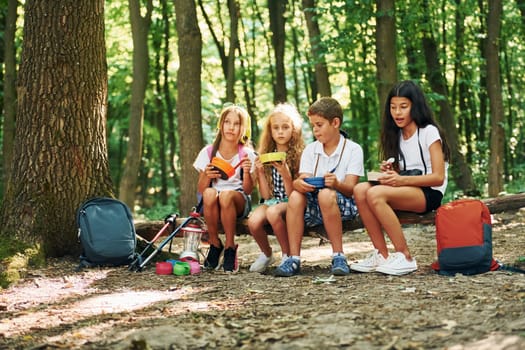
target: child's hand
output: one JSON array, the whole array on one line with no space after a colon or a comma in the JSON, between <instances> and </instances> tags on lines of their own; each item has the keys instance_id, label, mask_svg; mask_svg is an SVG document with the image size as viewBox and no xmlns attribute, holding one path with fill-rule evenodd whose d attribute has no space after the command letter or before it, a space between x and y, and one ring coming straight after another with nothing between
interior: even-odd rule
<instances>
[{"instance_id":1,"label":"child's hand","mask_svg":"<svg viewBox=\"0 0 525 350\"><path fill-rule=\"evenodd\" d=\"M282 176L291 175L289 168L286 162L273 162L271 163L281 175Z\"/></svg>"},{"instance_id":2,"label":"child's hand","mask_svg":"<svg viewBox=\"0 0 525 350\"><path fill-rule=\"evenodd\" d=\"M255 167L257 172L262 173L264 172L264 165L260 160L259 156L258 155L255 159L255 163L254 161Z\"/></svg>"},{"instance_id":3,"label":"child's hand","mask_svg":"<svg viewBox=\"0 0 525 350\"><path fill-rule=\"evenodd\" d=\"M304 181L304 178L299 178L294 181L294 188L298 191L302 193L311 192L315 191L316 187Z\"/></svg>"},{"instance_id":4,"label":"child's hand","mask_svg":"<svg viewBox=\"0 0 525 350\"><path fill-rule=\"evenodd\" d=\"M385 161L383 161L381 162L380 167L381 172L386 172L392 170L394 170L393 169L392 165L394 161L394 158L392 157Z\"/></svg>"},{"instance_id":5,"label":"child's hand","mask_svg":"<svg viewBox=\"0 0 525 350\"><path fill-rule=\"evenodd\" d=\"M380 184L395 187L401 186L401 178L399 174L395 171L391 170L385 172L383 176L382 176L378 179L380 183Z\"/></svg>"},{"instance_id":6,"label":"child's hand","mask_svg":"<svg viewBox=\"0 0 525 350\"><path fill-rule=\"evenodd\" d=\"M250 174L251 166L252 168L252 163L248 156L244 156L240 161L242 162L242 168L245 174Z\"/></svg>"},{"instance_id":7,"label":"child's hand","mask_svg":"<svg viewBox=\"0 0 525 350\"><path fill-rule=\"evenodd\" d=\"M220 171L214 166L210 163L211 164L208 164L204 170L205 176L209 179L211 180L216 179L221 177Z\"/></svg>"},{"instance_id":8,"label":"child's hand","mask_svg":"<svg viewBox=\"0 0 525 350\"><path fill-rule=\"evenodd\" d=\"M326 173L324 176L325 187L331 188L335 188L338 182L338 180L335 174L333 173Z\"/></svg>"}]
</instances>

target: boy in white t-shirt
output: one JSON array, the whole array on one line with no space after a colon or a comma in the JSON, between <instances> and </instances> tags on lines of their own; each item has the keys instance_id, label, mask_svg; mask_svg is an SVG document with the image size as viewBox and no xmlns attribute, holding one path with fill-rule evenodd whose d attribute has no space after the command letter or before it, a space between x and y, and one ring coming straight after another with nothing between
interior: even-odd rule
<instances>
[{"instance_id":1,"label":"boy in white t-shirt","mask_svg":"<svg viewBox=\"0 0 525 350\"><path fill-rule=\"evenodd\" d=\"M300 273L300 249L305 226L314 226L323 224L332 246L333 255L331 272L335 275L347 275L350 271L343 251L342 236L342 220L353 220L357 215L357 210L352 196L354 187L364 173L362 148L356 143L346 138L345 134L340 130L343 119L343 111L337 100L329 97L323 97L310 106L307 113L311 124L316 141L306 146L302 154L298 178L293 183L294 190L289 196L286 220L290 251L290 256L275 269L275 276L289 277ZM320 180L323 184L315 185L306 182Z\"/></svg>"}]
</instances>

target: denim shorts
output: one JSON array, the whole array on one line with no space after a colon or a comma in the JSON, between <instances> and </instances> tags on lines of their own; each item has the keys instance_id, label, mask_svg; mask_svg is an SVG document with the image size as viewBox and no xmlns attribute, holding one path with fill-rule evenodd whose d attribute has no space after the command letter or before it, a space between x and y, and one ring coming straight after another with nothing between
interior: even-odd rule
<instances>
[{"instance_id":1,"label":"denim shorts","mask_svg":"<svg viewBox=\"0 0 525 350\"><path fill-rule=\"evenodd\" d=\"M248 216L251 211L251 196L244 193L246 192L243 191L239 191L243 196L245 200L245 204L243 213L236 218L242 219L248 217Z\"/></svg>"},{"instance_id":2,"label":"denim shorts","mask_svg":"<svg viewBox=\"0 0 525 350\"><path fill-rule=\"evenodd\" d=\"M313 192L307 192L306 195L307 203L305 212L304 217L306 227L312 227L322 225L323 221L321 212L318 201L318 191ZM353 197L345 197L340 193L336 191L337 198L337 202L340 210L341 216L342 221L347 221L352 220L356 218L358 213Z\"/></svg>"}]
</instances>

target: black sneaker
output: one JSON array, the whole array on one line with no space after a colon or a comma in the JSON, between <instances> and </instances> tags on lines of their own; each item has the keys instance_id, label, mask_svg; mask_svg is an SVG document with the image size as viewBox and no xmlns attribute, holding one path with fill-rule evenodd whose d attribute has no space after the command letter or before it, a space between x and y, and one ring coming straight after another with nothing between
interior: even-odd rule
<instances>
[{"instance_id":1,"label":"black sneaker","mask_svg":"<svg viewBox=\"0 0 525 350\"><path fill-rule=\"evenodd\" d=\"M224 260L223 267L225 272L237 272L239 269L237 257L237 249L238 245L234 245L236 246L233 248L227 248L224 252Z\"/></svg>"},{"instance_id":2,"label":"black sneaker","mask_svg":"<svg viewBox=\"0 0 525 350\"><path fill-rule=\"evenodd\" d=\"M220 256L224 249L222 242L219 239L220 247L215 247L214 245L210 244L210 248L209 249L208 254L204 262L204 267L207 269L217 269L219 265Z\"/></svg>"}]
</instances>

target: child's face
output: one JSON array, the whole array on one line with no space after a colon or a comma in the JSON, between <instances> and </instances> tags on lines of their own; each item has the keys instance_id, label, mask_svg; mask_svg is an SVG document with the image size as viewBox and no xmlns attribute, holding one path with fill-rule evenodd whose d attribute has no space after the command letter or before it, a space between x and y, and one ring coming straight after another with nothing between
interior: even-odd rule
<instances>
[{"instance_id":1,"label":"child's face","mask_svg":"<svg viewBox=\"0 0 525 350\"><path fill-rule=\"evenodd\" d=\"M287 116L281 113L277 113L271 117L270 124L271 122L271 134L273 139L278 146L287 146L292 136L293 128L291 119Z\"/></svg>"},{"instance_id":2,"label":"child's face","mask_svg":"<svg viewBox=\"0 0 525 350\"><path fill-rule=\"evenodd\" d=\"M225 140L237 142L240 138L241 128L241 119L239 115L233 112L229 112L225 117L222 126L222 136Z\"/></svg>"},{"instance_id":3,"label":"child's face","mask_svg":"<svg viewBox=\"0 0 525 350\"><path fill-rule=\"evenodd\" d=\"M410 124L413 120L411 116L411 109L412 103L410 99L403 97L392 97L390 101L390 113L397 127L402 128Z\"/></svg>"},{"instance_id":4,"label":"child's face","mask_svg":"<svg viewBox=\"0 0 525 350\"><path fill-rule=\"evenodd\" d=\"M327 119L321 116L317 115L312 115L308 117L312 128L315 139L324 144L332 140L336 137L339 137L339 124L338 119L333 119L331 122Z\"/></svg>"}]
</instances>

